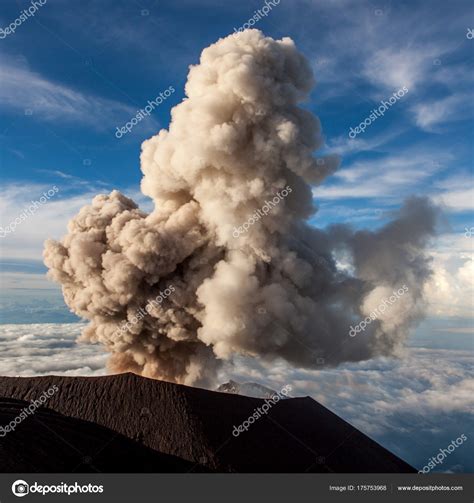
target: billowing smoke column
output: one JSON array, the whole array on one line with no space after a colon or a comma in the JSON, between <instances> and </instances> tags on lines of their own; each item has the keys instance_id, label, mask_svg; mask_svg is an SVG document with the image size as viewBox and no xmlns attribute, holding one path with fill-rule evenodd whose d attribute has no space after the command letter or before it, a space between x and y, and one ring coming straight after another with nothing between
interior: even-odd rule
<instances>
[{"instance_id":1,"label":"billowing smoke column","mask_svg":"<svg viewBox=\"0 0 474 503\"><path fill-rule=\"evenodd\" d=\"M141 161L143 193L153 198L155 209L150 215L139 210L134 202L118 192L98 196L69 223L68 233L61 242L47 241L44 256L52 278L61 284L66 302L76 314L91 321L81 338L103 344L111 354L110 366L113 371L133 371L143 375L181 383L204 385L212 379L220 361L243 355L269 359L282 358L296 366L334 365L340 362L396 353L402 347L409 325L422 314L422 288L431 271L423 250L435 227L435 211L424 199L409 199L394 221L377 232L354 232L342 225L324 231L311 228L305 221L315 212L311 190L337 168L337 161L329 157L316 159L312 153L322 145L320 122L309 112L298 107L314 85L311 69L290 38L275 41L256 30L247 30L236 37L230 36L203 50L200 63L190 69L185 100L173 109L170 127L143 143ZM355 338L348 332L400 287L405 289L396 302L377 314ZM336 267L341 257L350 267Z\"/></svg>"}]
</instances>

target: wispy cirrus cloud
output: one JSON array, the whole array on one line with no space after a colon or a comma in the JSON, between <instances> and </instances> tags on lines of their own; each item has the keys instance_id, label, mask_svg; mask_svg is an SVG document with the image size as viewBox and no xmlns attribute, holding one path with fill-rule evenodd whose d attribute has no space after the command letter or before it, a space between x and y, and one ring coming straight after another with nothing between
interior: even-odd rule
<instances>
[{"instance_id":1,"label":"wispy cirrus cloud","mask_svg":"<svg viewBox=\"0 0 474 503\"><path fill-rule=\"evenodd\" d=\"M415 122L422 129L435 132L440 130L439 126L443 126L447 123L455 121L463 120L472 115L472 95L464 94L453 94L443 98L416 104L411 108L415 116Z\"/></svg>"},{"instance_id":2,"label":"wispy cirrus cloud","mask_svg":"<svg viewBox=\"0 0 474 503\"><path fill-rule=\"evenodd\" d=\"M474 211L474 177L473 173L460 171L460 172L445 178L442 180L438 180L433 183L433 199L445 209L450 212L461 212Z\"/></svg>"},{"instance_id":3,"label":"wispy cirrus cloud","mask_svg":"<svg viewBox=\"0 0 474 503\"><path fill-rule=\"evenodd\" d=\"M448 153L408 150L403 153L391 155L386 153L372 159L358 160L351 163L346 167L335 173L330 183L321 186L314 189L313 193L316 199L340 199L371 198L381 200L399 200L403 194L414 193L423 193L427 190L424 186L419 192L416 187L444 168L442 164L449 161L453 157Z\"/></svg>"},{"instance_id":4,"label":"wispy cirrus cloud","mask_svg":"<svg viewBox=\"0 0 474 503\"><path fill-rule=\"evenodd\" d=\"M429 72L433 67L433 60L439 53L439 49L435 47L410 48L400 47L396 47L385 48L375 51L371 58L367 59L364 64L364 74L369 81L374 85L390 93L405 86L410 90L413 91L419 83L425 80Z\"/></svg>"},{"instance_id":5,"label":"wispy cirrus cloud","mask_svg":"<svg viewBox=\"0 0 474 503\"><path fill-rule=\"evenodd\" d=\"M469 42L466 38L466 18L459 14L468 9L468 1L454 0L450 6L441 3L399 2L396 7L390 2L375 4L367 0L358 1L350 0L339 2L319 2L307 0L310 11L308 18L319 17L323 20L322 29L318 31L317 42L306 30L303 42L313 54L313 66L317 80L322 86L314 93L319 102L337 97L348 96L352 103L378 102L404 86L409 89L409 101L405 109L414 125L424 130L445 118L453 121L462 108L458 106L460 94L467 95L466 104L472 99L472 72L468 59L459 56L469 49ZM300 15L294 17L301 24Z\"/></svg>"},{"instance_id":6,"label":"wispy cirrus cloud","mask_svg":"<svg viewBox=\"0 0 474 503\"><path fill-rule=\"evenodd\" d=\"M5 108L21 114L32 114L37 120L81 124L99 131L113 128L127 121L136 114L138 108L131 104L127 104L107 98L100 97L77 90L61 83L50 80L39 73L32 71L24 61L16 61L8 57L0 59L0 71L2 75L2 84L0 88L0 104ZM146 126L156 130L159 126L153 118L149 118Z\"/></svg>"}]
</instances>

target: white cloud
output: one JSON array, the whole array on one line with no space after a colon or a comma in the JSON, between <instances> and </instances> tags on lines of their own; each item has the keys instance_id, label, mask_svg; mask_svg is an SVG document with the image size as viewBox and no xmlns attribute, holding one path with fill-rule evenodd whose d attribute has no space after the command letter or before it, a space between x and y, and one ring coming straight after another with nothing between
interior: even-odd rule
<instances>
[{"instance_id":1,"label":"white cloud","mask_svg":"<svg viewBox=\"0 0 474 503\"><path fill-rule=\"evenodd\" d=\"M72 323L70 324L36 324L0 325L0 375L15 376L30 376L54 374L59 375L106 375L105 364L107 355L101 347L88 344L78 344L76 340L85 324Z\"/></svg>"},{"instance_id":2,"label":"white cloud","mask_svg":"<svg viewBox=\"0 0 474 503\"><path fill-rule=\"evenodd\" d=\"M384 48L376 51L371 57L366 60L364 67L364 74L372 83L382 88L389 93L395 92L405 86L412 92L418 84L425 79L428 71L432 68L433 60L438 53L438 49L426 47L422 49L397 47L395 48Z\"/></svg>"},{"instance_id":3,"label":"white cloud","mask_svg":"<svg viewBox=\"0 0 474 503\"><path fill-rule=\"evenodd\" d=\"M450 191L446 192L439 196L438 200L448 207L449 209L457 211L474 210L474 188L470 187L469 188Z\"/></svg>"},{"instance_id":4,"label":"white cloud","mask_svg":"<svg viewBox=\"0 0 474 503\"><path fill-rule=\"evenodd\" d=\"M339 96L350 96L351 103L377 101L388 98L392 93L405 86L409 89L407 105L415 123L423 129L434 126L439 120L457 120L457 113L467 114L466 108L458 107L459 96L468 94L472 86L473 74L463 55L467 49L465 18L468 13L467 2L455 2L457 6L421 3L394 6L386 2L376 5L368 0L336 2L319 2L307 0L313 11L311 17L325 20L318 27L317 37L301 36L304 49L312 58L317 80L322 82L321 96L316 92L318 101ZM438 102L432 99L433 93L441 91L447 96ZM301 16L294 15L295 22L301 24ZM294 31L305 31L300 27L293 26ZM464 100L467 106L470 101Z\"/></svg>"},{"instance_id":5,"label":"white cloud","mask_svg":"<svg viewBox=\"0 0 474 503\"><path fill-rule=\"evenodd\" d=\"M9 58L1 58L0 71L2 75L2 84L0 88L0 102L5 106L23 114L30 113L37 119L48 121L57 121L83 124L98 130L109 129L113 131L116 126L120 126L132 118L137 112L137 107L131 103L127 104L105 98L83 93L63 84L49 80L45 77L29 69L24 62L13 61ZM158 124L153 118L149 118L146 125L155 131L159 128Z\"/></svg>"},{"instance_id":6,"label":"white cloud","mask_svg":"<svg viewBox=\"0 0 474 503\"><path fill-rule=\"evenodd\" d=\"M390 130L378 135L359 136L353 139L349 138L348 134L341 136L332 138L327 146L328 152L343 156L345 155L364 152L375 152L384 151L383 147L405 131L400 128L391 128Z\"/></svg>"},{"instance_id":7,"label":"white cloud","mask_svg":"<svg viewBox=\"0 0 474 503\"><path fill-rule=\"evenodd\" d=\"M473 243L474 237L467 237L463 234L447 234L439 238L434 249L430 253L433 258L433 276L426 286L425 291L425 296L427 300L430 314L441 317L465 317L472 320L474 311L474 254Z\"/></svg>"},{"instance_id":8,"label":"white cloud","mask_svg":"<svg viewBox=\"0 0 474 503\"><path fill-rule=\"evenodd\" d=\"M474 211L474 176L471 172L458 171L457 173L442 180L438 180L433 183L434 190L432 196L435 202L440 205L446 210L454 212Z\"/></svg>"},{"instance_id":9,"label":"white cloud","mask_svg":"<svg viewBox=\"0 0 474 503\"><path fill-rule=\"evenodd\" d=\"M474 439L474 378L472 370L474 362L472 351L409 348L401 360L383 358L362 362L344 364L336 368L325 368L309 370L293 368L281 361L267 363L247 358L237 358L234 366L225 366L219 374L219 383L232 379L242 382L257 382L273 389L280 389L288 383L292 386L292 396L310 396L415 466L422 467L427 459L462 433L467 434L469 439ZM23 376L48 375L107 375L105 364L107 355L100 346L81 344L75 342L85 324L0 325L0 375ZM474 465L468 450L459 449L438 469L473 471Z\"/></svg>"},{"instance_id":10,"label":"white cloud","mask_svg":"<svg viewBox=\"0 0 474 503\"><path fill-rule=\"evenodd\" d=\"M388 154L382 151L383 142L366 143L368 149L373 146L372 152L378 152L379 156L375 158L354 161L336 172L325 184L314 188L313 194L317 201L328 201L367 198L372 199L380 204L399 204L403 198L411 194L424 194L432 198L434 202L450 212L462 212L474 210L474 187L472 174L460 172L441 181L431 178L447 170L453 164L454 156L448 151L440 151L437 147L426 148L406 148L402 154ZM352 147L356 152L357 146L350 147L351 142L358 142L361 150L365 150L363 140L350 140L347 145L340 139L335 145L334 151L349 151Z\"/></svg>"},{"instance_id":11,"label":"white cloud","mask_svg":"<svg viewBox=\"0 0 474 503\"><path fill-rule=\"evenodd\" d=\"M382 358L369 361L343 365L333 369L309 370L291 368L282 362L264 364L246 359L239 359L235 368L226 367L220 377L222 382L232 379L242 382L254 381L276 390L289 383L292 387L292 396L310 396L410 463L419 468L425 465L427 459L462 433L466 433L470 439L474 439L474 377L472 372L474 357L471 351L417 349L411 348L402 360ZM474 463L470 456L470 451L468 447L464 450L460 450L437 469L441 471L474 471Z\"/></svg>"},{"instance_id":12,"label":"white cloud","mask_svg":"<svg viewBox=\"0 0 474 503\"><path fill-rule=\"evenodd\" d=\"M36 212L17 226L14 232L0 239L0 258L14 257L18 259L31 259L42 260L42 254L44 241L49 238L59 239L66 234L68 221L86 204L90 204L93 198L100 193L110 193L111 188L98 187L74 177L62 174L63 176L58 175L56 186L60 190L44 204L38 206ZM0 198L0 227L4 228L16 219L26 209L31 205L31 201L37 201L45 191L51 190L54 184L23 183L23 184L8 184L4 186ZM145 209L149 209L150 200L139 193L140 197L134 199ZM135 188L123 191L130 197L134 198L139 194ZM80 189L80 193L70 194L72 188Z\"/></svg>"},{"instance_id":13,"label":"white cloud","mask_svg":"<svg viewBox=\"0 0 474 503\"><path fill-rule=\"evenodd\" d=\"M235 368L225 367L220 376L220 380L231 378L241 382L255 380L274 389L289 383L293 386L292 396L312 396L328 407L339 412L345 411L343 417L363 428L367 432L381 432L387 425L374 423L370 418L375 409L384 416L398 412L433 415L439 412L457 411L473 414L474 407L474 393L469 394L474 388L474 380L472 374L472 367L474 356L471 351L420 348L409 348L402 359L380 358L363 362L344 364L332 369L310 370L292 368L282 361L269 363L259 362L244 358L238 359Z\"/></svg>"},{"instance_id":14,"label":"white cloud","mask_svg":"<svg viewBox=\"0 0 474 503\"><path fill-rule=\"evenodd\" d=\"M462 119L469 117L471 112L470 108L470 104L472 97L462 94L451 95L441 99L433 101L428 101L415 105L412 109L415 115L415 123L421 128L428 131L435 131L435 126Z\"/></svg>"},{"instance_id":15,"label":"white cloud","mask_svg":"<svg viewBox=\"0 0 474 503\"><path fill-rule=\"evenodd\" d=\"M78 211L84 204L88 204L96 194L96 190L77 195L63 195L62 191L71 188L66 184L62 185L58 182L59 191L44 204L39 205L35 212L18 225L13 233L6 235L0 240L2 257L29 258L41 260L44 240L48 238L59 238L65 234L67 223ZM20 185L8 185L4 187L0 197L0 220L2 229L6 227L31 205L31 201L38 201L45 191L52 189L53 185L31 184L24 184Z\"/></svg>"},{"instance_id":16,"label":"white cloud","mask_svg":"<svg viewBox=\"0 0 474 503\"><path fill-rule=\"evenodd\" d=\"M450 211L458 211L456 212L470 211L474 210L474 187L469 186L469 183L462 188L444 191L434 197L434 200L444 206ZM472 184L471 180L470 184Z\"/></svg>"},{"instance_id":17,"label":"white cloud","mask_svg":"<svg viewBox=\"0 0 474 503\"><path fill-rule=\"evenodd\" d=\"M447 153L441 153L434 150L427 152L406 149L403 154L389 155L384 155L375 159L370 159L362 161L356 161L335 173L331 183L327 183L314 189L313 193L316 199L361 198L395 198L399 201L408 194L417 193L417 186L429 179L433 175L443 168L443 164L451 159L451 155ZM425 186L421 192L426 191Z\"/></svg>"}]
</instances>

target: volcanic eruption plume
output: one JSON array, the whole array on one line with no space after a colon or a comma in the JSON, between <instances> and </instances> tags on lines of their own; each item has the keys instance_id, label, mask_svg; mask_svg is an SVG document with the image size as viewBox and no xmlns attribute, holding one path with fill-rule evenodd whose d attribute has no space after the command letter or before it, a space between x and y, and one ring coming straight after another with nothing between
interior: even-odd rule
<instances>
[{"instance_id":1,"label":"volcanic eruption plume","mask_svg":"<svg viewBox=\"0 0 474 503\"><path fill-rule=\"evenodd\" d=\"M282 358L296 366L331 365L397 353L403 345L409 326L423 314L422 290L431 268L423 249L435 228L436 212L425 199L409 198L393 221L377 231L353 231L347 226L335 226L324 231L308 226L307 219L315 213L311 189L336 170L338 159L312 156L323 143L319 119L297 105L307 97L314 84L311 68L290 39L274 40L253 29L218 41L203 51L198 65L191 67L185 89L187 97L173 109L170 126L142 144L142 192L154 200L155 210L146 215L134 202L117 191L97 196L69 223L67 235L60 242L47 240L43 256L51 277L61 284L66 303L79 316L91 321L82 334L83 340L102 343L111 354L109 368L186 384L205 384L212 379L220 361L243 355L270 359ZM350 327L368 316L387 297L403 286L404 295L375 318L357 337L349 337ZM348 267L337 267L342 256Z\"/></svg>"}]
</instances>

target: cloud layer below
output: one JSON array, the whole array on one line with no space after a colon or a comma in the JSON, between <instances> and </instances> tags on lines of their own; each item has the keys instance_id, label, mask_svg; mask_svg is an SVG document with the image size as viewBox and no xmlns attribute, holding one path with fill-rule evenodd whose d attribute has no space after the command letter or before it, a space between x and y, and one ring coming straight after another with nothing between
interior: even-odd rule
<instances>
[{"instance_id":1,"label":"cloud layer below","mask_svg":"<svg viewBox=\"0 0 474 503\"><path fill-rule=\"evenodd\" d=\"M467 435L469 441L438 466L438 471L474 471L474 463L470 456L471 443L474 439L474 354L470 351L417 348L410 348L403 360L381 358L366 362L344 364L335 369L307 370L293 369L282 361L266 364L243 358L237 359L234 364L223 367L219 374L219 383L232 379L242 382L256 382L276 390L291 383L293 396L310 396L418 468L424 466L428 459L463 433ZM106 375L106 356L101 348L95 345L77 343L76 339L83 327L82 323L71 324L1 325L0 344L2 348L0 359L0 375L23 376L46 375Z\"/></svg>"}]
</instances>

